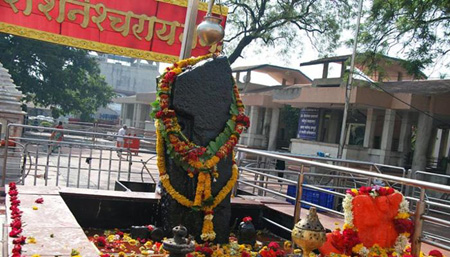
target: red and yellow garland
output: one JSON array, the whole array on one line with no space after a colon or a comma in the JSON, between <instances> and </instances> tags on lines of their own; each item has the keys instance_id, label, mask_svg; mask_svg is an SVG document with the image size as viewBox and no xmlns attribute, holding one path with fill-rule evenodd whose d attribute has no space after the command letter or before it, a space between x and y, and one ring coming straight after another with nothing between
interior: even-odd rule
<instances>
[{"instance_id":1,"label":"red and yellow garland","mask_svg":"<svg viewBox=\"0 0 450 257\"><path fill-rule=\"evenodd\" d=\"M204 211L204 219L201 238L205 241L210 241L214 240L216 235L213 229L213 210L217 205L221 203L231 190L236 182L238 174L238 169L234 161L234 154L232 155L233 163L232 174L227 183L216 196L212 196L211 191L211 185L212 177L217 177L219 174L216 167L219 161L232 153L242 131L249 126L249 119L244 113L244 107L239 95L236 84L233 85L232 102L230 109L231 118L227 122L223 131L211 142L206 147L197 145L188 139L182 132L176 116L175 110L169 108L169 104L172 86L177 75L181 73L185 67L193 65L207 58L214 57L213 54L182 60L176 63L171 67L167 68L158 85L157 100L152 104L153 108L152 116L156 119L157 145L157 163L162 184L171 197L183 206ZM165 159L164 142L166 144L167 152L170 157L181 167L186 171L188 176L192 178L197 175L196 195L193 201L174 189L170 182L170 178L166 171Z\"/></svg>"}]
</instances>

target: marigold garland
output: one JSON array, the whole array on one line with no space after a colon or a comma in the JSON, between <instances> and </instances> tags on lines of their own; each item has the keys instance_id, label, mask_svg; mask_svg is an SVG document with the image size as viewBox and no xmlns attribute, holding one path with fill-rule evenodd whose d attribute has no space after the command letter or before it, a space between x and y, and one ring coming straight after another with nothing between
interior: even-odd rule
<instances>
[{"instance_id":1,"label":"marigold garland","mask_svg":"<svg viewBox=\"0 0 450 257\"><path fill-rule=\"evenodd\" d=\"M205 241L210 241L214 240L216 235L213 229L213 209L219 205L232 189L237 179L238 173L238 169L234 161L233 147L237 144L239 137L243 130L249 126L249 119L244 113L244 107L240 98L236 84L233 85L232 103L230 107L230 113L231 117L226 123L224 130L217 136L215 140L209 143L207 147L199 146L190 141L182 132L174 110L169 109L169 103L172 85L177 75L182 72L184 67L195 64L214 55L210 54L203 56L180 61L176 63L163 74L158 86L157 100L152 105L154 110L152 114L156 119L157 147L157 164L160 174L160 179L163 186L172 198L182 205L197 210L202 210L204 213L204 218L201 239ZM196 193L193 202L189 199L174 189L170 182L170 178L166 171L165 153L164 143L166 144L168 155L176 161L183 169L187 171L188 176L192 178L197 175ZM216 167L219 161L229 155L232 152L233 167L231 176L227 183L214 198L211 193L211 182L213 177L217 178L219 174Z\"/></svg>"}]
</instances>

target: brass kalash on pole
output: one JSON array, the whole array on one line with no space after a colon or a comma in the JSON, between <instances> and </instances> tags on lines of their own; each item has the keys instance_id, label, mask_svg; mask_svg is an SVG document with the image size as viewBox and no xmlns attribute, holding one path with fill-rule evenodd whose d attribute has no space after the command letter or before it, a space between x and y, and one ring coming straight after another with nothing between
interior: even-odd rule
<instances>
[{"instance_id":1,"label":"brass kalash on pole","mask_svg":"<svg viewBox=\"0 0 450 257\"><path fill-rule=\"evenodd\" d=\"M198 25L197 30L197 34L202 42L209 46L221 41L224 36L224 28L220 25L222 18L212 15L212 9L214 5L215 0L210 0L208 4L208 10L203 22ZM189 0L188 3L187 13L183 35L183 38L180 55L180 60L188 58L191 56L192 44L194 40L194 31L196 24L197 15L198 11L199 0Z\"/></svg>"}]
</instances>

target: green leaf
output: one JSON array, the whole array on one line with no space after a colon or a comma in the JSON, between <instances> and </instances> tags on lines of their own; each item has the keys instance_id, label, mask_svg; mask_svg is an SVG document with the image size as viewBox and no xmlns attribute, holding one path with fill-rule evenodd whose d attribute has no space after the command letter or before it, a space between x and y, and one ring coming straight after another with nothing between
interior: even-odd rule
<instances>
[{"instance_id":1,"label":"green leaf","mask_svg":"<svg viewBox=\"0 0 450 257\"><path fill-rule=\"evenodd\" d=\"M160 105L158 100L155 100L155 101L151 103L151 105L153 109L159 107Z\"/></svg>"},{"instance_id":2,"label":"green leaf","mask_svg":"<svg viewBox=\"0 0 450 257\"><path fill-rule=\"evenodd\" d=\"M219 146L223 146L228 139L228 136L223 133L220 133L218 137L217 136L217 141Z\"/></svg>"},{"instance_id":3,"label":"green leaf","mask_svg":"<svg viewBox=\"0 0 450 257\"><path fill-rule=\"evenodd\" d=\"M230 107L230 113L233 115L238 115L239 113L239 112L236 105L232 104Z\"/></svg>"},{"instance_id":4,"label":"green leaf","mask_svg":"<svg viewBox=\"0 0 450 257\"><path fill-rule=\"evenodd\" d=\"M230 128L231 131L234 131L235 127L235 121L234 121L230 119L231 120L228 120L226 124L227 124L228 128Z\"/></svg>"},{"instance_id":5,"label":"green leaf","mask_svg":"<svg viewBox=\"0 0 450 257\"><path fill-rule=\"evenodd\" d=\"M200 211L201 210L201 206L193 206L190 208L194 211Z\"/></svg>"},{"instance_id":6,"label":"green leaf","mask_svg":"<svg viewBox=\"0 0 450 257\"><path fill-rule=\"evenodd\" d=\"M216 142L211 141L208 146L210 149L212 153L216 153L219 148L219 147Z\"/></svg>"}]
</instances>

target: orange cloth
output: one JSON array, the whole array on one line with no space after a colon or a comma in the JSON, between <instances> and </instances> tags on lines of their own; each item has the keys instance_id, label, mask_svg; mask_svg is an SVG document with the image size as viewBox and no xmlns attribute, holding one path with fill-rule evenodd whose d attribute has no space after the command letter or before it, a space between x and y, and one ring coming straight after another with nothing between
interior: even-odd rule
<instances>
[{"instance_id":1,"label":"orange cloth","mask_svg":"<svg viewBox=\"0 0 450 257\"><path fill-rule=\"evenodd\" d=\"M402 195L398 193L395 193L387 196L379 196L375 198L368 195L358 195L353 200L353 222L358 231L358 236L365 247L370 247L376 244L384 248L393 247L397 238L398 234L395 228L394 219L398 212L399 205L402 200Z\"/></svg>"}]
</instances>

